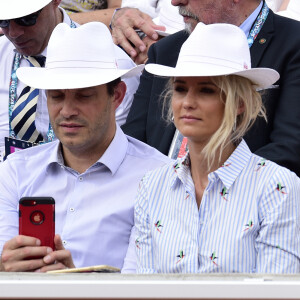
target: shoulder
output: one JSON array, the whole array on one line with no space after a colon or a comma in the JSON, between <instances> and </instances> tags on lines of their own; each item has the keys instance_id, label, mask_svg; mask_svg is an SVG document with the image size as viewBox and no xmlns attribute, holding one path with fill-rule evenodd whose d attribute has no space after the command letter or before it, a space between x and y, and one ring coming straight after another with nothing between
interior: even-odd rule
<instances>
[{"instance_id":1,"label":"shoulder","mask_svg":"<svg viewBox=\"0 0 300 300\"><path fill-rule=\"evenodd\" d=\"M300 195L297 195L296 191L298 190L298 194L300 190L300 179L295 173L284 167L277 164L276 163L253 154L251 158L251 162L254 167L253 169L256 176L259 177L259 183L262 194L267 194L280 192L280 189L285 189L284 193L288 194L292 193L294 195L300 200Z\"/></svg>"},{"instance_id":2,"label":"shoulder","mask_svg":"<svg viewBox=\"0 0 300 300\"><path fill-rule=\"evenodd\" d=\"M171 159L154 148L132 137L126 135L126 136L128 140L128 144L127 155L128 155L137 159L150 162L152 161L154 162L158 162L162 164L168 163L172 161Z\"/></svg>"},{"instance_id":3,"label":"shoulder","mask_svg":"<svg viewBox=\"0 0 300 300\"><path fill-rule=\"evenodd\" d=\"M19 151L15 152L7 157L7 161L12 164L17 164L17 166L24 166L24 164L30 164L32 163L36 165L41 164L38 166L42 166L46 164L47 160L53 151L57 149L58 140L53 142L36 146L32 147Z\"/></svg>"}]
</instances>

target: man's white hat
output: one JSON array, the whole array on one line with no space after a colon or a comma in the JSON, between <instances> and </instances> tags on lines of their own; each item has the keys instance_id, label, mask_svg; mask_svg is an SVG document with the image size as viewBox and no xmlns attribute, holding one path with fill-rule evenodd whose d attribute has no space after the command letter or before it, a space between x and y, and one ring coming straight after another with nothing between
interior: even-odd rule
<instances>
[{"instance_id":1,"label":"man's white hat","mask_svg":"<svg viewBox=\"0 0 300 300\"><path fill-rule=\"evenodd\" d=\"M300 0L290 0L290 1L288 5L286 10L277 12L277 14L283 16L300 21Z\"/></svg>"},{"instance_id":2,"label":"man's white hat","mask_svg":"<svg viewBox=\"0 0 300 300\"><path fill-rule=\"evenodd\" d=\"M0 12L0 20L14 19L17 18L23 17L33 13L41 9L50 3L53 0L0 0L1 5Z\"/></svg>"},{"instance_id":3,"label":"man's white hat","mask_svg":"<svg viewBox=\"0 0 300 300\"><path fill-rule=\"evenodd\" d=\"M63 22L56 26L50 38L47 50L47 56L45 68L22 67L17 70L17 75L19 79L27 85L35 88L44 89L70 89L90 87L105 84L121 77L125 78L139 74L145 65L136 66L129 69L124 69L118 66L116 53L121 50L113 42L112 37L108 29L103 23L97 22L91 22L76 28L72 28Z\"/></svg>"},{"instance_id":4,"label":"man's white hat","mask_svg":"<svg viewBox=\"0 0 300 300\"><path fill-rule=\"evenodd\" d=\"M178 7L173 6L170 1L163 1L162 4L158 17L157 17L152 21L157 25L161 25L166 27L166 31L164 31L156 30L157 33L162 36L167 36L171 34L175 33L185 28L185 24L182 16L179 14Z\"/></svg>"},{"instance_id":5,"label":"man's white hat","mask_svg":"<svg viewBox=\"0 0 300 300\"><path fill-rule=\"evenodd\" d=\"M145 66L146 71L155 75L171 77L193 77L210 76L237 75L248 78L260 88L267 88L279 79L279 75L277 71L267 68L257 68L251 69L251 63L249 47L246 37L243 31L236 26L228 24L216 24L206 25L200 22L183 45L180 51L177 63L175 68L156 64L149 64Z\"/></svg>"}]
</instances>

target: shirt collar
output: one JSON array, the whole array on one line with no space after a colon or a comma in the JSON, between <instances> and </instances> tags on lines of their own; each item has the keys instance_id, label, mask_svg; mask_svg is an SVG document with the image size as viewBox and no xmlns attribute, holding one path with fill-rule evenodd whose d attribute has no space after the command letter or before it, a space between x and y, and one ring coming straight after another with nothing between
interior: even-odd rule
<instances>
[{"instance_id":1,"label":"shirt collar","mask_svg":"<svg viewBox=\"0 0 300 300\"><path fill-rule=\"evenodd\" d=\"M126 136L116 123L116 132L114 137L112 141L109 146L99 160L95 164L100 164L105 165L111 172L113 176L120 166L126 155L128 146L128 141ZM61 166L65 166L61 151L61 145L59 141L54 141L56 144L51 152L46 165L47 172L51 166L57 164Z\"/></svg>"},{"instance_id":2,"label":"shirt collar","mask_svg":"<svg viewBox=\"0 0 300 300\"><path fill-rule=\"evenodd\" d=\"M252 154L248 146L244 140L242 140L235 150L221 167L215 171L209 174L209 179L215 178L215 176L219 177L222 182L228 190L235 181L244 168L248 163ZM190 172L190 162L189 153L187 153L185 157L177 160L173 163L174 174L171 183L171 188L174 186L178 179L182 182L184 186L188 186L188 175Z\"/></svg>"},{"instance_id":3,"label":"shirt collar","mask_svg":"<svg viewBox=\"0 0 300 300\"><path fill-rule=\"evenodd\" d=\"M98 161L98 162L104 164L111 172L113 176L118 169L125 158L127 151L128 145L128 141L126 136L118 125L116 123L116 132L114 137L112 141L107 149L102 156Z\"/></svg>"},{"instance_id":4,"label":"shirt collar","mask_svg":"<svg viewBox=\"0 0 300 300\"><path fill-rule=\"evenodd\" d=\"M239 175L248 163L251 157L252 153L244 140L243 139L235 150L223 165L223 166L218 169L210 174L209 173L209 178L213 176L214 176L215 173L220 179L226 188L229 189L235 181Z\"/></svg>"},{"instance_id":5,"label":"shirt collar","mask_svg":"<svg viewBox=\"0 0 300 300\"><path fill-rule=\"evenodd\" d=\"M263 5L263 1L261 1L261 2L258 6L248 18L240 25L240 28L241 30L242 28L247 38L249 34L253 24L257 18L261 10Z\"/></svg>"}]
</instances>

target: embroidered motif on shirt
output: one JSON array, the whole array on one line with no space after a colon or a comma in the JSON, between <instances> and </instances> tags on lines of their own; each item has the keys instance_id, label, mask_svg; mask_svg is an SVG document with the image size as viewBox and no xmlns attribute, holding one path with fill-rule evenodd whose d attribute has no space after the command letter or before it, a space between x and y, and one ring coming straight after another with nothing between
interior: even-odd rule
<instances>
[{"instance_id":1,"label":"embroidered motif on shirt","mask_svg":"<svg viewBox=\"0 0 300 300\"><path fill-rule=\"evenodd\" d=\"M186 194L185 200L187 200L190 196L190 195L187 191Z\"/></svg>"},{"instance_id":2,"label":"embroidered motif on shirt","mask_svg":"<svg viewBox=\"0 0 300 300\"><path fill-rule=\"evenodd\" d=\"M246 228L242 231L246 231L253 227L254 224L252 220L251 220L247 223L249 224L244 225Z\"/></svg>"},{"instance_id":3,"label":"embroidered motif on shirt","mask_svg":"<svg viewBox=\"0 0 300 300\"><path fill-rule=\"evenodd\" d=\"M185 256L183 252L183 250L181 250L179 254L180 255L175 256L178 258L180 259L176 262L176 264L180 262Z\"/></svg>"},{"instance_id":4,"label":"embroidered motif on shirt","mask_svg":"<svg viewBox=\"0 0 300 300\"><path fill-rule=\"evenodd\" d=\"M215 266L218 266L218 264L214 261L219 258L217 257L216 256L215 252L213 252L210 257L210 258L212 262Z\"/></svg>"},{"instance_id":5,"label":"embroidered motif on shirt","mask_svg":"<svg viewBox=\"0 0 300 300\"><path fill-rule=\"evenodd\" d=\"M225 195L229 194L228 193L226 187L224 187L220 193L220 194L225 201L229 201L225 198Z\"/></svg>"},{"instance_id":6,"label":"embroidered motif on shirt","mask_svg":"<svg viewBox=\"0 0 300 300\"><path fill-rule=\"evenodd\" d=\"M277 244L276 248L281 250L287 253L289 252L283 249L278 245Z\"/></svg>"},{"instance_id":7,"label":"embroidered motif on shirt","mask_svg":"<svg viewBox=\"0 0 300 300\"><path fill-rule=\"evenodd\" d=\"M224 167L228 167L232 164L230 163L224 163L221 167L221 168Z\"/></svg>"},{"instance_id":8,"label":"embroidered motif on shirt","mask_svg":"<svg viewBox=\"0 0 300 300\"><path fill-rule=\"evenodd\" d=\"M278 183L276 189L277 190L281 193L283 194L287 194L287 192L284 192L283 189L285 189L285 185L284 187L281 183Z\"/></svg>"},{"instance_id":9,"label":"embroidered motif on shirt","mask_svg":"<svg viewBox=\"0 0 300 300\"><path fill-rule=\"evenodd\" d=\"M175 165L174 166L175 171L176 173L178 168L179 169L181 165L181 163L179 162Z\"/></svg>"},{"instance_id":10,"label":"embroidered motif on shirt","mask_svg":"<svg viewBox=\"0 0 300 300\"><path fill-rule=\"evenodd\" d=\"M157 230L157 231L161 233L160 227L164 227L161 225L161 221L159 220L154 224Z\"/></svg>"},{"instance_id":11,"label":"embroidered motif on shirt","mask_svg":"<svg viewBox=\"0 0 300 300\"><path fill-rule=\"evenodd\" d=\"M262 158L260 162L258 164L258 168L255 170L256 172L260 170L261 168L266 166L266 159L264 158Z\"/></svg>"},{"instance_id":12,"label":"embroidered motif on shirt","mask_svg":"<svg viewBox=\"0 0 300 300\"><path fill-rule=\"evenodd\" d=\"M140 243L139 239L138 237L135 241L135 244L138 249L140 249L139 243Z\"/></svg>"}]
</instances>

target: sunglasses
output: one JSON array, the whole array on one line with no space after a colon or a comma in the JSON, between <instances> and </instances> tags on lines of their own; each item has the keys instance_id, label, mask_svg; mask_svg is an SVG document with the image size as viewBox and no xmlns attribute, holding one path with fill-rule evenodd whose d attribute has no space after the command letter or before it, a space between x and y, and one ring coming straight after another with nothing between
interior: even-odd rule
<instances>
[{"instance_id":1,"label":"sunglasses","mask_svg":"<svg viewBox=\"0 0 300 300\"><path fill-rule=\"evenodd\" d=\"M37 19L39 16L42 10L42 9L38 11L26 16L14 19L8 20L0 20L0 26L1 28L5 28L9 27L10 21L14 21L16 23L21 26L32 26L36 24Z\"/></svg>"}]
</instances>

